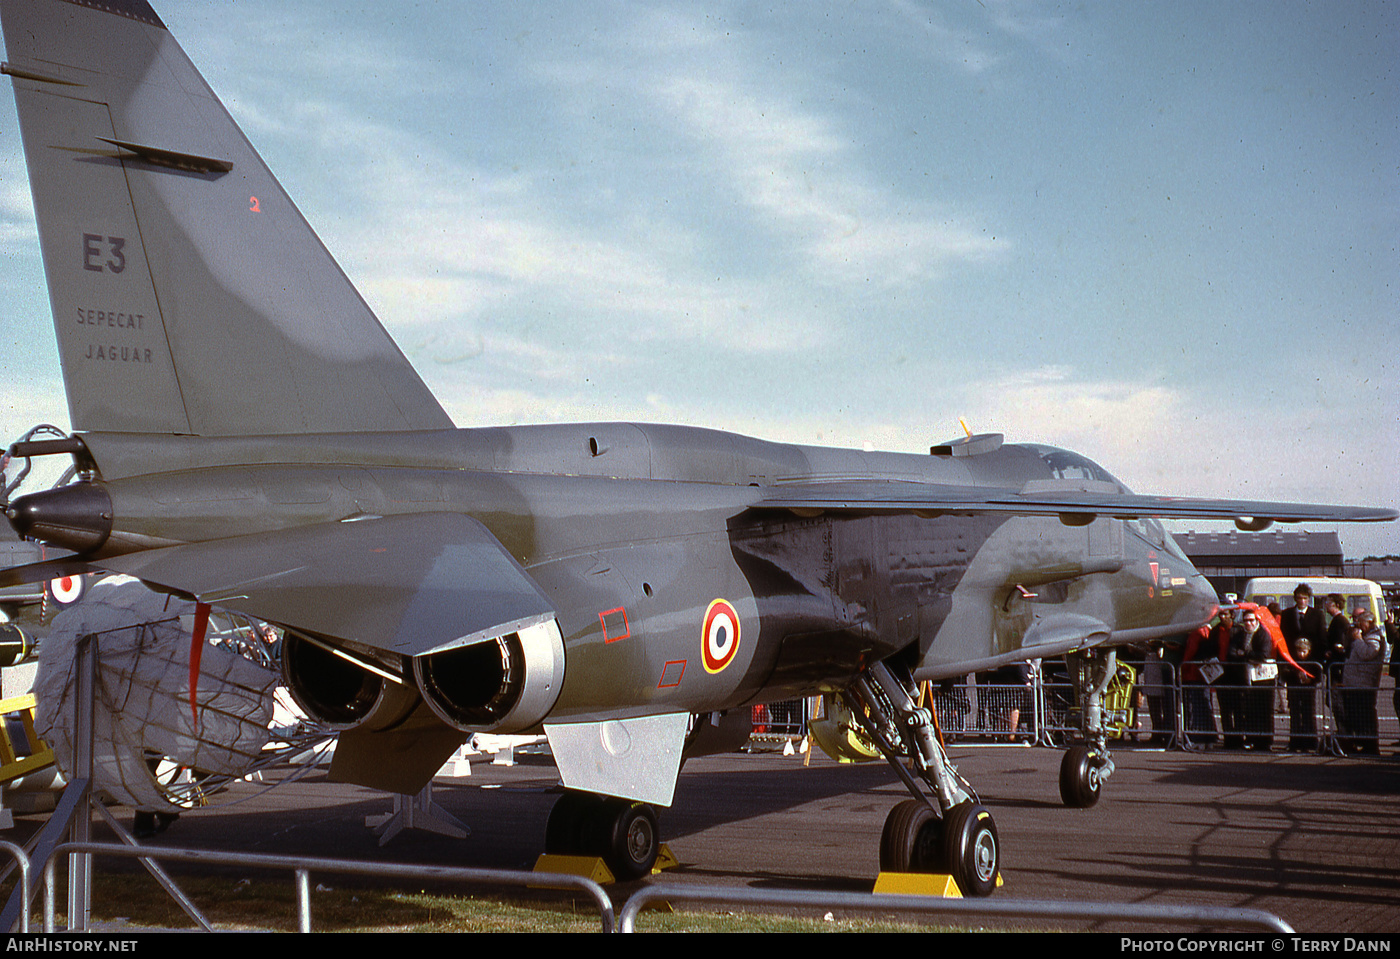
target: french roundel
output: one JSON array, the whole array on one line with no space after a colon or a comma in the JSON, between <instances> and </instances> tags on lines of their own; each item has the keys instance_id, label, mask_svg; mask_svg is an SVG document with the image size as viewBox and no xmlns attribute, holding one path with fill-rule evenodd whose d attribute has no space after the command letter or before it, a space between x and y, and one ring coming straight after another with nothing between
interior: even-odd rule
<instances>
[{"instance_id":1,"label":"french roundel","mask_svg":"<svg viewBox=\"0 0 1400 959\"><path fill-rule=\"evenodd\" d=\"M733 661L739 647L741 633L739 616L733 606L725 599L715 599L709 606L706 613L702 633L702 658L705 669L710 673L719 673Z\"/></svg>"},{"instance_id":2,"label":"french roundel","mask_svg":"<svg viewBox=\"0 0 1400 959\"><path fill-rule=\"evenodd\" d=\"M84 581L82 576L67 576L55 578L48 582L50 594L57 604L65 606L70 605L80 599L84 590Z\"/></svg>"}]
</instances>

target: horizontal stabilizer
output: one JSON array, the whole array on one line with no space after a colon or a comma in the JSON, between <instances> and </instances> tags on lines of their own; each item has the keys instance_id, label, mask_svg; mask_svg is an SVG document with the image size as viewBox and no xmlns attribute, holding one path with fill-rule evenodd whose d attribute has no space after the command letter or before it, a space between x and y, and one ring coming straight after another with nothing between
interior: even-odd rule
<instances>
[{"instance_id":1,"label":"horizontal stabilizer","mask_svg":"<svg viewBox=\"0 0 1400 959\"><path fill-rule=\"evenodd\" d=\"M432 513L317 525L171 547L97 561L94 565L193 595L200 601L313 634L349 641L394 653L416 656L493 639L555 618L552 603L519 564L480 522L462 514Z\"/></svg>"},{"instance_id":2,"label":"horizontal stabilizer","mask_svg":"<svg viewBox=\"0 0 1400 959\"><path fill-rule=\"evenodd\" d=\"M903 482L860 481L786 485L769 488L756 507L799 511L914 512L966 514L997 513L1012 515L1058 515L1065 519L1102 516L1124 519L1147 517L1235 520L1239 519L1284 521L1373 522L1393 520L1399 515L1395 510L1382 508L1156 496L1074 490L1033 492L981 487Z\"/></svg>"}]
</instances>

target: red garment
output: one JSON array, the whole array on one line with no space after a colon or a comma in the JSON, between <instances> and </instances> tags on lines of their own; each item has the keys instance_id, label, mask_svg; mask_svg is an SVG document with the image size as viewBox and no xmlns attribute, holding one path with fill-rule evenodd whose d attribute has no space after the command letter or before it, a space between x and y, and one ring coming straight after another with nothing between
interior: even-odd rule
<instances>
[{"instance_id":1,"label":"red garment","mask_svg":"<svg viewBox=\"0 0 1400 959\"><path fill-rule=\"evenodd\" d=\"M1184 651L1181 676L1184 682L1204 682L1199 670L1199 663L1213 658L1223 663L1226 658L1231 630L1223 628L1222 623L1213 628L1205 626L1200 627L1189 635ZM1212 639L1216 648L1212 650Z\"/></svg>"},{"instance_id":2,"label":"red garment","mask_svg":"<svg viewBox=\"0 0 1400 959\"><path fill-rule=\"evenodd\" d=\"M1285 660L1301 673L1312 679L1313 675L1306 670L1292 658L1280 625L1266 607L1248 602L1241 602L1237 605L1242 609L1255 612L1261 623L1270 634L1274 651L1276 656Z\"/></svg>"}]
</instances>

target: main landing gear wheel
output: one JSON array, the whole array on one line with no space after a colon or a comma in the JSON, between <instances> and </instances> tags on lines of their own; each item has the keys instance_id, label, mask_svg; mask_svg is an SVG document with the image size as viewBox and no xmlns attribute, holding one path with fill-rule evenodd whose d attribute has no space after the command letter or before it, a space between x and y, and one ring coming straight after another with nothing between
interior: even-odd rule
<instances>
[{"instance_id":1,"label":"main landing gear wheel","mask_svg":"<svg viewBox=\"0 0 1400 959\"><path fill-rule=\"evenodd\" d=\"M988 897L995 889L999 868L999 843L996 828L990 812L978 804L969 802L958 805L948 812L943 830L944 852L948 869L964 896Z\"/></svg>"},{"instance_id":2,"label":"main landing gear wheel","mask_svg":"<svg viewBox=\"0 0 1400 959\"><path fill-rule=\"evenodd\" d=\"M546 825L545 852L554 855L587 855L591 846L587 833L587 826L596 819L605 797L589 793L565 791L552 808Z\"/></svg>"},{"instance_id":3,"label":"main landing gear wheel","mask_svg":"<svg viewBox=\"0 0 1400 959\"><path fill-rule=\"evenodd\" d=\"M888 815L883 828L880 847L880 867L882 872L933 872L939 870L941 862L943 823L926 802L910 799L897 804Z\"/></svg>"},{"instance_id":4,"label":"main landing gear wheel","mask_svg":"<svg viewBox=\"0 0 1400 959\"><path fill-rule=\"evenodd\" d=\"M649 874L656 861L659 849L659 831L656 813L649 804L619 799L609 799L604 806L604 823L607 830L605 848L602 857L616 877L623 881L637 879Z\"/></svg>"},{"instance_id":5,"label":"main landing gear wheel","mask_svg":"<svg viewBox=\"0 0 1400 959\"><path fill-rule=\"evenodd\" d=\"M623 881L633 880L648 874L654 865L659 851L659 830L655 810L645 803L581 792L566 791L554 805L546 826L545 849L548 854L596 856L602 858L617 879Z\"/></svg>"},{"instance_id":6,"label":"main landing gear wheel","mask_svg":"<svg viewBox=\"0 0 1400 959\"><path fill-rule=\"evenodd\" d=\"M1069 748L1062 760L1059 779L1060 794L1065 805L1074 808L1087 808L1096 804L1100 797L1102 785L1097 761L1090 749L1080 746Z\"/></svg>"}]
</instances>

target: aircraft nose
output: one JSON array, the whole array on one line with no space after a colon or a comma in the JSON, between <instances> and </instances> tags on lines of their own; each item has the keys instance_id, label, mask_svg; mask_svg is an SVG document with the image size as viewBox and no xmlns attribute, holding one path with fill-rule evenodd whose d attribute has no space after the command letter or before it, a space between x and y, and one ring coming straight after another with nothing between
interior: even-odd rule
<instances>
[{"instance_id":1,"label":"aircraft nose","mask_svg":"<svg viewBox=\"0 0 1400 959\"><path fill-rule=\"evenodd\" d=\"M1188 562L1185 578L1186 582L1182 591L1185 595L1183 609L1188 616L1195 616L1202 622L1208 621L1218 612L1220 601L1217 592L1203 574Z\"/></svg>"}]
</instances>

